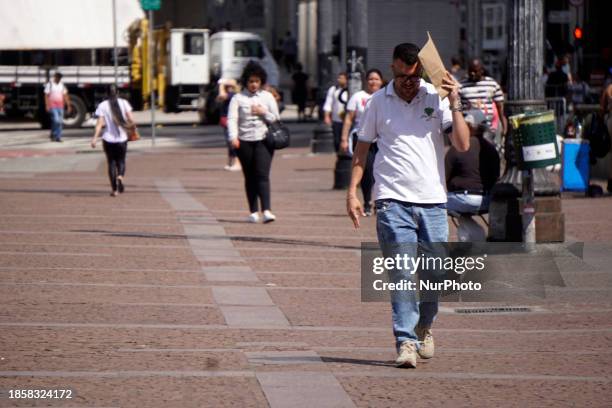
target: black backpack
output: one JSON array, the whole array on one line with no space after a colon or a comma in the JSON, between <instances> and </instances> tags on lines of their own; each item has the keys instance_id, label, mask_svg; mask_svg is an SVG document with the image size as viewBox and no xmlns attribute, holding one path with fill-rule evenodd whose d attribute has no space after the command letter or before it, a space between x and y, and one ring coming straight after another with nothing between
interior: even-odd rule
<instances>
[{"instance_id":1,"label":"black backpack","mask_svg":"<svg viewBox=\"0 0 612 408\"><path fill-rule=\"evenodd\" d=\"M602 116L597 113L592 113L585 119L584 136L585 139L589 140L591 149L591 153L594 158L602 158L606 156L610 150L612 144L609 132Z\"/></svg>"}]
</instances>

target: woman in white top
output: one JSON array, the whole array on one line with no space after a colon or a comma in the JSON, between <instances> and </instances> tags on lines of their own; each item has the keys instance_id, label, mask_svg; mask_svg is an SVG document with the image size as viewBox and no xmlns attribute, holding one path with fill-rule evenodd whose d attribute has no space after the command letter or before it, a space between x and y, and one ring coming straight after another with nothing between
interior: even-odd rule
<instances>
[{"instance_id":1,"label":"woman in white top","mask_svg":"<svg viewBox=\"0 0 612 408\"><path fill-rule=\"evenodd\" d=\"M277 102L271 93L262 89L267 79L267 73L260 65L254 62L249 62L242 73L241 79L243 90L232 98L228 111L228 137L233 147L237 149L245 180L245 187L250 213L248 221L256 224L260 219L258 201L260 201L264 223L272 222L277 218L271 211L270 186L269 176L274 149L265 142L268 129L267 124L280 120Z\"/></svg>"},{"instance_id":2,"label":"woman in white top","mask_svg":"<svg viewBox=\"0 0 612 408\"><path fill-rule=\"evenodd\" d=\"M342 130L340 146L340 152L351 154L351 146L356 143L356 133L359 128L359 124L365 110L367 103L373 94L383 87L384 80L381 71L375 68L367 71L366 76L367 85L366 90L362 90L351 96L346 108L347 113L345 116ZM376 143L372 143L369 151L365 169L360 185L364 199L364 212L366 216L372 215L371 191L374 184L373 167L374 160L377 149Z\"/></svg>"},{"instance_id":3,"label":"woman in white top","mask_svg":"<svg viewBox=\"0 0 612 408\"><path fill-rule=\"evenodd\" d=\"M128 122L133 123L132 108L128 101L117 96L117 91L115 86L111 86L108 93L109 97L98 105L95 114L97 118L97 122L94 135L91 142L92 148L95 148L98 139L104 127L104 132L102 135L104 150L107 158L108 166L108 173L112 189L111 196L115 197L124 191L125 162L126 158L128 137L126 129Z\"/></svg>"}]
</instances>

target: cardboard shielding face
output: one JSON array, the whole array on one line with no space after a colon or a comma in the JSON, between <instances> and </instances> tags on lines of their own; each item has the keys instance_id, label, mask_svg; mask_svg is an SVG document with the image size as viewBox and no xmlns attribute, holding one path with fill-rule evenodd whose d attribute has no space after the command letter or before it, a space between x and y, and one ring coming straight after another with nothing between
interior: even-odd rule
<instances>
[{"instance_id":1,"label":"cardboard shielding face","mask_svg":"<svg viewBox=\"0 0 612 408\"><path fill-rule=\"evenodd\" d=\"M418 55L419 60L431 82L435 87L441 99L444 99L449 93L442 88L441 85L446 72L444 65L429 32L428 33L428 40L421 50Z\"/></svg>"}]
</instances>

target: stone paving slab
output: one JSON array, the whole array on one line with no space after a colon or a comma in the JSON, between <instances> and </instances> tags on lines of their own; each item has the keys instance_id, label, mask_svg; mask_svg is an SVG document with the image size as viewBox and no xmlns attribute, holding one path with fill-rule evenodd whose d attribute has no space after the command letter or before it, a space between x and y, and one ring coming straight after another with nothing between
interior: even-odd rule
<instances>
[{"instance_id":1,"label":"stone paving slab","mask_svg":"<svg viewBox=\"0 0 612 408\"><path fill-rule=\"evenodd\" d=\"M403 379L395 377L387 378L373 378L365 376L361 378L340 377L339 380L347 392L360 407L377 407L392 406L398 401L410 400L410 406L415 407L447 406L462 407L521 406L546 407L574 407L588 401L588 405L594 407L604 407L608 406L609 383L590 383L566 381L560 382L529 379L459 379L419 378L415 376ZM428 389L428 394L426 398L415 396L416 390Z\"/></svg>"},{"instance_id":2,"label":"stone paving slab","mask_svg":"<svg viewBox=\"0 0 612 408\"><path fill-rule=\"evenodd\" d=\"M67 388L74 390L75 396L74 401L20 401L13 405L18 407L45 406L63 407L67 406L88 407L129 407L140 406L153 408L175 406L199 408L204 407L268 407L267 401L254 375L243 374L219 376L204 372L199 375L152 375L145 372L135 372L131 375L111 374L105 376L87 375L81 373L68 377L26 377L12 378L0 377L0 388L40 389Z\"/></svg>"}]
</instances>

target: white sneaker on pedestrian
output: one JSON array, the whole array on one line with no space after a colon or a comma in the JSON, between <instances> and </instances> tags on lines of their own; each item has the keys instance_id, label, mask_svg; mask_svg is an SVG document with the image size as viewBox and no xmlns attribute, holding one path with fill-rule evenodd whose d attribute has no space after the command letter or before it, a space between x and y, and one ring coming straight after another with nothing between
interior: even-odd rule
<instances>
[{"instance_id":1,"label":"white sneaker on pedestrian","mask_svg":"<svg viewBox=\"0 0 612 408\"><path fill-rule=\"evenodd\" d=\"M410 341L406 341L401 344L397 359L396 359L395 363L397 367L405 367L416 368L417 360L417 356L416 343Z\"/></svg>"},{"instance_id":2,"label":"white sneaker on pedestrian","mask_svg":"<svg viewBox=\"0 0 612 408\"><path fill-rule=\"evenodd\" d=\"M255 213L252 213L248 216L247 221L251 223L258 223L260 219L259 213L257 212L253 212Z\"/></svg>"},{"instance_id":3,"label":"white sneaker on pedestrian","mask_svg":"<svg viewBox=\"0 0 612 408\"><path fill-rule=\"evenodd\" d=\"M263 214L263 221L264 223L268 223L272 222L276 220L276 216L268 210L265 210Z\"/></svg>"},{"instance_id":4,"label":"white sneaker on pedestrian","mask_svg":"<svg viewBox=\"0 0 612 408\"><path fill-rule=\"evenodd\" d=\"M235 172L243 170L242 169L240 164L237 160L232 166L229 166L229 171Z\"/></svg>"},{"instance_id":5,"label":"white sneaker on pedestrian","mask_svg":"<svg viewBox=\"0 0 612 408\"><path fill-rule=\"evenodd\" d=\"M418 353L421 358L426 359L433 358L435 349L433 336L430 327L416 327L415 332L417 335L420 344L419 345Z\"/></svg>"}]
</instances>

